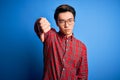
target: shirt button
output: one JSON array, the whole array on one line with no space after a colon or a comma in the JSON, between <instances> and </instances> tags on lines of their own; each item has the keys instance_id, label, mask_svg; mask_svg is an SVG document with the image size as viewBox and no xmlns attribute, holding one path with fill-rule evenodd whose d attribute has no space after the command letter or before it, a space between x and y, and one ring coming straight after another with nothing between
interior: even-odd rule
<instances>
[{"instance_id":1,"label":"shirt button","mask_svg":"<svg viewBox=\"0 0 120 80\"><path fill-rule=\"evenodd\" d=\"M66 68L63 68L63 72L65 69Z\"/></svg>"},{"instance_id":2,"label":"shirt button","mask_svg":"<svg viewBox=\"0 0 120 80\"><path fill-rule=\"evenodd\" d=\"M68 49L65 50L68 51Z\"/></svg>"},{"instance_id":3,"label":"shirt button","mask_svg":"<svg viewBox=\"0 0 120 80\"><path fill-rule=\"evenodd\" d=\"M63 59L63 62L65 62L65 59Z\"/></svg>"},{"instance_id":4,"label":"shirt button","mask_svg":"<svg viewBox=\"0 0 120 80\"><path fill-rule=\"evenodd\" d=\"M68 43L68 40L67 41Z\"/></svg>"}]
</instances>

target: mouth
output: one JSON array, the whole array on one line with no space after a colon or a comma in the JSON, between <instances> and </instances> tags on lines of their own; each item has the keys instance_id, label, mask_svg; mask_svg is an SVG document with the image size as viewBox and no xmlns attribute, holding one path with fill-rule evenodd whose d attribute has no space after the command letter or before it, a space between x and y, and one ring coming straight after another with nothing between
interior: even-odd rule
<instances>
[{"instance_id":1,"label":"mouth","mask_svg":"<svg viewBox=\"0 0 120 80\"><path fill-rule=\"evenodd\" d=\"M71 29L65 29L66 34L67 33L71 32Z\"/></svg>"},{"instance_id":2,"label":"mouth","mask_svg":"<svg viewBox=\"0 0 120 80\"><path fill-rule=\"evenodd\" d=\"M71 31L71 29L64 29L67 31Z\"/></svg>"}]
</instances>

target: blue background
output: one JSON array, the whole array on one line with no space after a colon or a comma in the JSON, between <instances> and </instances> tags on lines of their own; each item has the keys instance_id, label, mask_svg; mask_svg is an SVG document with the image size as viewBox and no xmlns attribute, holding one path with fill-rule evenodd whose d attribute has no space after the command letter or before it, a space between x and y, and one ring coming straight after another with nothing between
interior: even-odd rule
<instances>
[{"instance_id":1,"label":"blue background","mask_svg":"<svg viewBox=\"0 0 120 80\"><path fill-rule=\"evenodd\" d=\"M120 80L120 58L119 60L120 54L120 46L119 48L120 42L120 1L118 0L65 0L42 0L10 0L0 0L0 80L41 80L42 75L43 71L43 45L36 35L34 31L34 22L40 17L46 17L50 22L52 27L56 29L58 32L58 28L55 23L53 16L55 10L58 5L63 4L68 4L72 6L76 9L76 13L77 12L75 25L74 32L75 37L79 39L85 43L87 47L88 53L89 76L89 80Z\"/></svg>"}]
</instances>

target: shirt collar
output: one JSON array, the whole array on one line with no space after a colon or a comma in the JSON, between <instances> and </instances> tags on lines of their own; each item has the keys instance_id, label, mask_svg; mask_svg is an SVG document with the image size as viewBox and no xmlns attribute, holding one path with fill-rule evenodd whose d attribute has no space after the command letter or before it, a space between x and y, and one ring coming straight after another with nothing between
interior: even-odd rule
<instances>
[{"instance_id":1,"label":"shirt collar","mask_svg":"<svg viewBox=\"0 0 120 80\"><path fill-rule=\"evenodd\" d=\"M62 39L68 39L72 41L74 37L74 35L73 32L71 36L67 38L66 35L59 31L58 34Z\"/></svg>"}]
</instances>

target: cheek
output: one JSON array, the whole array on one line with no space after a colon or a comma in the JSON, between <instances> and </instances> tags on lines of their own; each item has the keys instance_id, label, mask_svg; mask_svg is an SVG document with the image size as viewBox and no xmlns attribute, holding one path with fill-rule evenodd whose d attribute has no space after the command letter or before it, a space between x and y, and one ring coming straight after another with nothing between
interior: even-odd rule
<instances>
[{"instance_id":1,"label":"cheek","mask_svg":"<svg viewBox=\"0 0 120 80\"><path fill-rule=\"evenodd\" d=\"M72 25L74 28L74 23Z\"/></svg>"},{"instance_id":2,"label":"cheek","mask_svg":"<svg viewBox=\"0 0 120 80\"><path fill-rule=\"evenodd\" d=\"M63 29L65 27L58 25L60 24L56 25L60 28L58 29Z\"/></svg>"},{"instance_id":3,"label":"cheek","mask_svg":"<svg viewBox=\"0 0 120 80\"><path fill-rule=\"evenodd\" d=\"M74 28L74 24L73 23L72 28Z\"/></svg>"},{"instance_id":4,"label":"cheek","mask_svg":"<svg viewBox=\"0 0 120 80\"><path fill-rule=\"evenodd\" d=\"M60 30L64 31L64 28L63 27L59 27Z\"/></svg>"},{"instance_id":5,"label":"cheek","mask_svg":"<svg viewBox=\"0 0 120 80\"><path fill-rule=\"evenodd\" d=\"M74 27L74 25L71 25L71 29L75 28Z\"/></svg>"},{"instance_id":6,"label":"cheek","mask_svg":"<svg viewBox=\"0 0 120 80\"><path fill-rule=\"evenodd\" d=\"M62 26L61 28L58 24L59 31L63 31Z\"/></svg>"}]
</instances>

